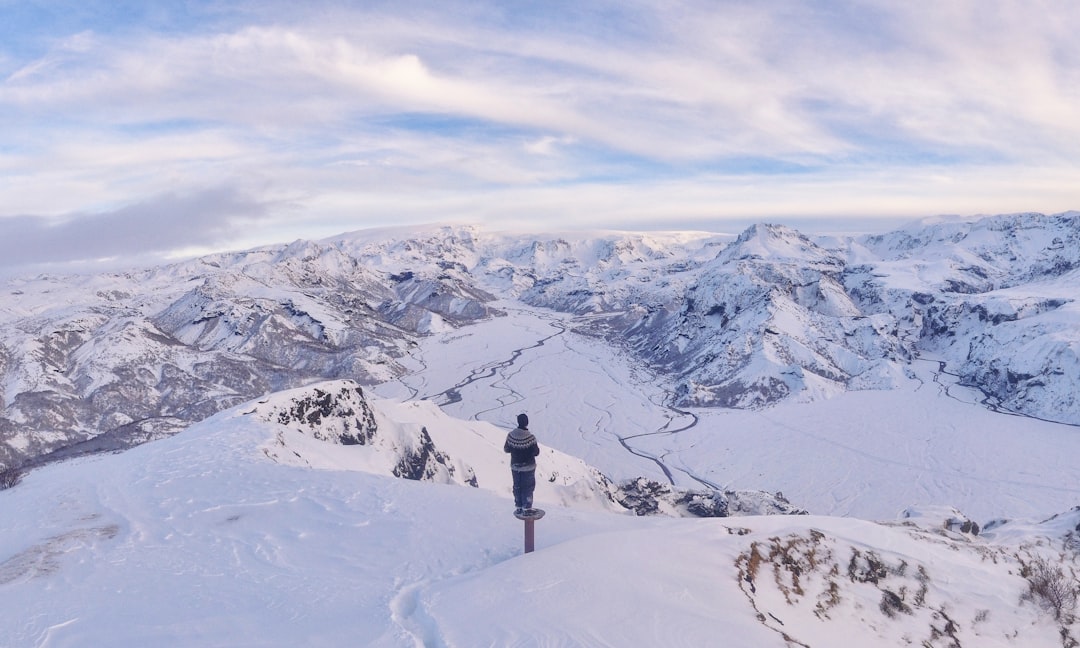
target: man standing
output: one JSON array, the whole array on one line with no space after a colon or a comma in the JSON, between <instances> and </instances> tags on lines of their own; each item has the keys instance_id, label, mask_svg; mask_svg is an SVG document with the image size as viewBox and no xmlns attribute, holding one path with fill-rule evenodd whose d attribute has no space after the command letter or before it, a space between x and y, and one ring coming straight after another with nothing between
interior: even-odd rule
<instances>
[{"instance_id":1,"label":"man standing","mask_svg":"<svg viewBox=\"0 0 1080 648\"><path fill-rule=\"evenodd\" d=\"M529 419L523 412L517 416L517 427L509 433L504 444L504 451L510 454L511 468L513 479L513 491L515 502L515 515L532 513L533 495L535 487L535 458L539 453L539 448L535 437L528 429Z\"/></svg>"}]
</instances>

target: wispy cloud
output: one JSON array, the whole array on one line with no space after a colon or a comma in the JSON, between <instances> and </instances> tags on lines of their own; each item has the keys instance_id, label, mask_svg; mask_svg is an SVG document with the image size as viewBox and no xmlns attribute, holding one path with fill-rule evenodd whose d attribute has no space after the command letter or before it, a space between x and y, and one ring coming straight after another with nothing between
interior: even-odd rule
<instances>
[{"instance_id":1,"label":"wispy cloud","mask_svg":"<svg viewBox=\"0 0 1080 648\"><path fill-rule=\"evenodd\" d=\"M1080 7L1054 2L952 0L931 6L878 0L803 2L556 2L508 7L502 3L367 3L359 10L334 3L185 3L182 15L139 13L132 23L103 11L37 25L36 41L23 33L17 47L0 45L0 223L16 214L79 218L91 213L115 213L162 195L202 195L209 187L234 186L268 204L298 205L291 230L266 228L266 236L295 237L333 227L351 218L350 227L415 218L510 218L528 213L551 222L665 227L665 219L813 215L1062 210L1080 205L1080 46Z\"/></svg>"}]
</instances>

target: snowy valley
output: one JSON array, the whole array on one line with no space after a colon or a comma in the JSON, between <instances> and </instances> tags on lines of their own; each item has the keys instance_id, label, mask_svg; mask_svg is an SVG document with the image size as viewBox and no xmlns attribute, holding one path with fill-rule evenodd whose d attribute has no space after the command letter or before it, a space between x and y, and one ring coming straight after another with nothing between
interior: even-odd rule
<instances>
[{"instance_id":1,"label":"snowy valley","mask_svg":"<svg viewBox=\"0 0 1080 648\"><path fill-rule=\"evenodd\" d=\"M811 237L782 226L757 225L736 236L698 233L518 235L457 226L361 232L119 274L10 280L0 305L1 461L18 484L0 493L0 599L5 609L0 645L340 646L596 645L875 646L1077 646L1077 556L1080 551L1080 404L1078 400L1080 213L929 220L883 235ZM519 411L528 412L542 446L536 499L545 510L535 553L521 556L521 523L514 519L502 439Z\"/></svg>"},{"instance_id":2,"label":"snowy valley","mask_svg":"<svg viewBox=\"0 0 1080 648\"><path fill-rule=\"evenodd\" d=\"M45 455L126 446L168 435L211 414L256 396L325 379L350 378L371 386L409 373L408 355L429 333L461 329L506 314L506 303L574 316L562 320L575 334L593 336L617 347L668 386L670 406L760 409L781 401L817 401L850 391L892 389L912 378L911 364L919 359L944 362L940 370L981 391L990 408L1063 423L1080 424L1080 404L1071 388L1078 373L1075 279L1080 267L1080 217L1070 213L1051 216L1022 214L963 221L925 221L891 234L813 239L784 226L755 225L736 237L701 233L498 234L463 226L361 231L331 239L219 255L138 271L87 276L43 276L8 281L0 312L0 372L4 387L0 409L0 459L6 467L35 463Z\"/></svg>"}]
</instances>

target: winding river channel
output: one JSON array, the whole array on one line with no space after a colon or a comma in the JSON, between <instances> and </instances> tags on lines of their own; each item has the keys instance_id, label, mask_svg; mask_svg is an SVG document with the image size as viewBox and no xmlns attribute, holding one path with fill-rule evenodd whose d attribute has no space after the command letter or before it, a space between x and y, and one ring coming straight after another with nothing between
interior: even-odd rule
<instances>
[{"instance_id":1,"label":"winding river channel","mask_svg":"<svg viewBox=\"0 0 1080 648\"><path fill-rule=\"evenodd\" d=\"M528 412L538 437L563 451L579 456L606 472L626 472L628 477L642 474L674 484L721 487L678 462L671 462L668 457L679 449L678 436L698 426L699 416L671 405L673 395L658 378L603 341L573 332L574 320L568 315L514 306L507 307L508 315L455 331L437 334L425 340L413 355L409 373L399 379L400 397L433 401L449 414L459 418L487 421L508 428L519 411ZM642 462L653 466L643 470Z\"/></svg>"}]
</instances>

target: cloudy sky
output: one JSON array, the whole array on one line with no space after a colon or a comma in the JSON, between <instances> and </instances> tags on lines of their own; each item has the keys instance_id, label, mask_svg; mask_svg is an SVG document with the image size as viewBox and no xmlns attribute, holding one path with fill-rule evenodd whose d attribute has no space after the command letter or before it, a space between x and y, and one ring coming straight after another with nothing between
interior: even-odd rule
<instances>
[{"instance_id":1,"label":"cloudy sky","mask_svg":"<svg viewBox=\"0 0 1080 648\"><path fill-rule=\"evenodd\" d=\"M881 230L903 220L933 215L1080 210L1080 3L1064 0L796 0L430 1L0 0L0 266L35 267L84 259L187 253L327 236L371 226L442 221L490 223L493 227L737 230L755 220L800 226Z\"/></svg>"}]
</instances>

